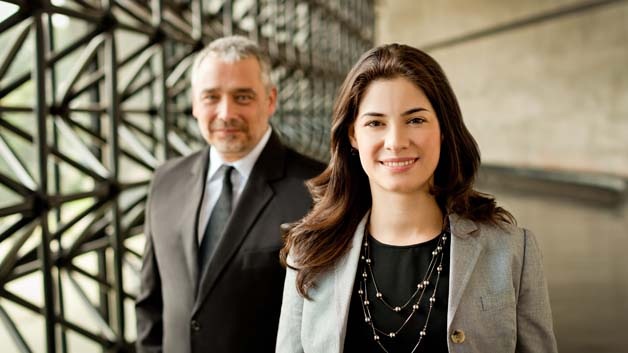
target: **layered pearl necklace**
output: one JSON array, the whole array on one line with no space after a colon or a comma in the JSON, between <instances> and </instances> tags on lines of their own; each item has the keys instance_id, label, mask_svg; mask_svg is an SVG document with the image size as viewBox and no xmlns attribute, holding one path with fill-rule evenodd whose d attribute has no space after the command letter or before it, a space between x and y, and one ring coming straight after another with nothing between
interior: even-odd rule
<instances>
[{"instance_id":1,"label":"layered pearl necklace","mask_svg":"<svg viewBox=\"0 0 628 353\"><path fill-rule=\"evenodd\" d=\"M431 282L435 284L427 302L429 306L423 327L419 334L418 341L411 351L411 353L416 352L423 339L427 334L427 328L433 306L436 300L436 294L441 273L443 269L442 263L444 255L444 250L448 236L448 232L444 229L441 233L435 249L432 251L432 255L425 275L419 280L415 290L403 304L399 305L393 305L381 291L378 286L373 271L373 262L370 253L370 249L368 236L365 236L361 258L363 265L362 280L358 290L362 306L365 321L370 327L373 333L373 339L381 348L384 352L389 353L383 344L380 339L380 335L384 335L394 340L412 318L422 305L426 305L426 303L420 304ZM408 315L399 328L395 330L385 330L376 326L370 308L374 304L370 302L367 287L369 277L375 290L375 300L394 313L401 315L401 311L407 308L411 305L411 310Z\"/></svg>"}]
</instances>

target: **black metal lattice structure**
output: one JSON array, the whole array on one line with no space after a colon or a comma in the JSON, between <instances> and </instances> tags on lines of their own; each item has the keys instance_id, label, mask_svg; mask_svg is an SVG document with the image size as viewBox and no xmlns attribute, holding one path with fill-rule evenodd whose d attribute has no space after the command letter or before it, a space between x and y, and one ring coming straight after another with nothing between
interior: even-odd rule
<instances>
[{"instance_id":1,"label":"black metal lattice structure","mask_svg":"<svg viewBox=\"0 0 628 353\"><path fill-rule=\"evenodd\" d=\"M337 87L354 61L373 43L373 0L8 0L0 1L0 341L1 352L25 352L132 351L134 328L131 320L142 248L142 223L147 188L153 169L167 158L186 154L204 145L191 114L189 71L195 53L209 41L226 34L241 34L257 41L270 52L273 62L273 81L279 85L279 109L271 121L286 142L302 152L323 160L327 157L330 112Z\"/></svg>"}]
</instances>

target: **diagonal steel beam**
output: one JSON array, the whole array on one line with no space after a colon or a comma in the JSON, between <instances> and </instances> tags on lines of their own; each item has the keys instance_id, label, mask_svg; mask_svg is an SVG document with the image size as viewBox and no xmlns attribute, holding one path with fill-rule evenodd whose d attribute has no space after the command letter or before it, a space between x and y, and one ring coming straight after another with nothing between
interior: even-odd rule
<instances>
[{"instance_id":1,"label":"diagonal steel beam","mask_svg":"<svg viewBox=\"0 0 628 353\"><path fill-rule=\"evenodd\" d=\"M0 261L0 284L3 284L11 272L14 266L17 262L19 258L18 253L24 244L32 235L36 227L38 222L33 221L24 226L20 235L15 236L14 242L11 245L11 246Z\"/></svg>"},{"instance_id":2,"label":"diagonal steel beam","mask_svg":"<svg viewBox=\"0 0 628 353\"><path fill-rule=\"evenodd\" d=\"M105 35L96 35L90 42L74 65L72 71L68 74L66 79L59 90L57 101L65 105L71 90L81 74L85 71L88 66L97 53L97 51L103 44L105 40Z\"/></svg>"},{"instance_id":3,"label":"diagonal steel beam","mask_svg":"<svg viewBox=\"0 0 628 353\"><path fill-rule=\"evenodd\" d=\"M11 40L12 44L8 50L4 51L4 55L0 59L0 81L6 73L9 68L14 62L15 57L24 43L30 32L31 23L30 19L26 19L20 24L16 30L15 38Z\"/></svg>"},{"instance_id":4,"label":"diagonal steel beam","mask_svg":"<svg viewBox=\"0 0 628 353\"><path fill-rule=\"evenodd\" d=\"M0 134L0 154L11 169L20 182L27 188L31 190L37 190L38 186L28 170L10 146Z\"/></svg>"},{"instance_id":5,"label":"diagonal steel beam","mask_svg":"<svg viewBox=\"0 0 628 353\"><path fill-rule=\"evenodd\" d=\"M14 322L0 304L0 319L3 323L7 329L15 345L20 353L31 353L33 352L21 334Z\"/></svg>"},{"instance_id":6,"label":"diagonal steel beam","mask_svg":"<svg viewBox=\"0 0 628 353\"><path fill-rule=\"evenodd\" d=\"M100 314L91 302L81 287L71 274L64 270L63 272L80 300L86 310L85 312L98 326L105 337L109 340L113 342L118 341L118 337L106 321Z\"/></svg>"}]
</instances>

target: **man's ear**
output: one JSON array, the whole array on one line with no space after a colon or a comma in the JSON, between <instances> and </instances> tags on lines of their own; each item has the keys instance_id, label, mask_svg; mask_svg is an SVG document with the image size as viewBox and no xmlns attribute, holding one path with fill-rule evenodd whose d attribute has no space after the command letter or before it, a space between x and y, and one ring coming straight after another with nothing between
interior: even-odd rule
<instances>
[{"instance_id":1,"label":"man's ear","mask_svg":"<svg viewBox=\"0 0 628 353\"><path fill-rule=\"evenodd\" d=\"M192 101L192 114L195 119L199 119L197 117L196 109L197 111L196 107L197 107L196 99L193 98Z\"/></svg>"},{"instance_id":2,"label":"man's ear","mask_svg":"<svg viewBox=\"0 0 628 353\"><path fill-rule=\"evenodd\" d=\"M199 119L197 118L198 114L197 113L198 105L194 86L192 86L192 101L191 99L192 107L192 114L195 119Z\"/></svg>"},{"instance_id":3,"label":"man's ear","mask_svg":"<svg viewBox=\"0 0 628 353\"><path fill-rule=\"evenodd\" d=\"M268 92L269 116L273 115L276 109L277 105L277 89L274 85Z\"/></svg>"}]
</instances>

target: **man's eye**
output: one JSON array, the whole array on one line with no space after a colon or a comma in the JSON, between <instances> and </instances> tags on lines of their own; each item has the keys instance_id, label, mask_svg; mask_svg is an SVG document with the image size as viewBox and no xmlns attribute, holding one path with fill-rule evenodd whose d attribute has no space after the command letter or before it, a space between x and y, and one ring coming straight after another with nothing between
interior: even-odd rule
<instances>
[{"instance_id":1,"label":"man's eye","mask_svg":"<svg viewBox=\"0 0 628 353\"><path fill-rule=\"evenodd\" d=\"M236 102L242 103L246 103L251 101L252 99L253 98L249 95L236 95L235 98Z\"/></svg>"},{"instance_id":2,"label":"man's eye","mask_svg":"<svg viewBox=\"0 0 628 353\"><path fill-rule=\"evenodd\" d=\"M211 102L216 101L220 99L220 96L216 95L206 95L201 98L205 101Z\"/></svg>"}]
</instances>

